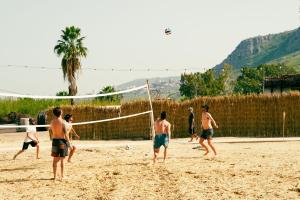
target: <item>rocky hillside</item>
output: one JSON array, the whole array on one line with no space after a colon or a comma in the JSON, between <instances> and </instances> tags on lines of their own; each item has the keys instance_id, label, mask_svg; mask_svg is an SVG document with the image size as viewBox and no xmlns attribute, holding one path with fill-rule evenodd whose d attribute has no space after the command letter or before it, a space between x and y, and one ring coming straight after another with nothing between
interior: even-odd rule
<instances>
[{"instance_id":1,"label":"rocky hillside","mask_svg":"<svg viewBox=\"0 0 300 200\"><path fill-rule=\"evenodd\" d=\"M180 76L176 77L171 77L153 78L149 79L150 86L151 90L151 93L152 97L160 99L161 98L165 98L178 99L180 96L179 90ZM117 85L117 90L123 90L143 85L146 83L146 79L137 79L118 86ZM135 92L126 94L124 96L127 100L143 98L148 98L147 94L148 95L146 90L140 90Z\"/></svg>"},{"instance_id":2,"label":"rocky hillside","mask_svg":"<svg viewBox=\"0 0 300 200\"><path fill-rule=\"evenodd\" d=\"M276 34L271 34L264 36L260 36L243 40L229 56L221 63L214 68L219 71L224 64L231 64L237 72L242 66L256 66L260 64L271 63L282 63L294 66L298 69L300 69L300 28L297 29Z\"/></svg>"}]
</instances>

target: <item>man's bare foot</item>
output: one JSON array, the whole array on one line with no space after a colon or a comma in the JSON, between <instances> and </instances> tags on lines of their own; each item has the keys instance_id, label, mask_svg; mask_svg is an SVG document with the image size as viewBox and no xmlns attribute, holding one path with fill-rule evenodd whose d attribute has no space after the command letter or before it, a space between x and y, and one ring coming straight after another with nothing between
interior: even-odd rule
<instances>
[{"instance_id":1,"label":"man's bare foot","mask_svg":"<svg viewBox=\"0 0 300 200\"><path fill-rule=\"evenodd\" d=\"M67 160L68 163L72 163L72 161L71 160Z\"/></svg>"},{"instance_id":2,"label":"man's bare foot","mask_svg":"<svg viewBox=\"0 0 300 200\"><path fill-rule=\"evenodd\" d=\"M153 158L153 164L155 164L157 159L155 158Z\"/></svg>"},{"instance_id":3,"label":"man's bare foot","mask_svg":"<svg viewBox=\"0 0 300 200\"><path fill-rule=\"evenodd\" d=\"M36 157L36 159L41 159L41 157Z\"/></svg>"},{"instance_id":4,"label":"man's bare foot","mask_svg":"<svg viewBox=\"0 0 300 200\"><path fill-rule=\"evenodd\" d=\"M204 155L204 156L208 155L209 151L206 151Z\"/></svg>"},{"instance_id":5,"label":"man's bare foot","mask_svg":"<svg viewBox=\"0 0 300 200\"><path fill-rule=\"evenodd\" d=\"M192 139L187 142L192 142L193 140Z\"/></svg>"}]
</instances>

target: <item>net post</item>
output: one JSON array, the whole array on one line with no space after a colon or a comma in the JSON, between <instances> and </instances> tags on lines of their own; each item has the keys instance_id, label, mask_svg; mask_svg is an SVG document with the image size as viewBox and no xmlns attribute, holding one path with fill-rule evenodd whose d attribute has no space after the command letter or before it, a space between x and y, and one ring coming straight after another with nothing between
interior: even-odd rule
<instances>
[{"instance_id":1,"label":"net post","mask_svg":"<svg viewBox=\"0 0 300 200\"><path fill-rule=\"evenodd\" d=\"M149 100L151 113L150 114L151 127L150 136L150 141L152 138L152 136L153 138L155 134L154 123L154 116L152 103L150 89L149 81L148 80L146 81L147 85L147 91Z\"/></svg>"},{"instance_id":2,"label":"net post","mask_svg":"<svg viewBox=\"0 0 300 200\"><path fill-rule=\"evenodd\" d=\"M282 125L283 129L283 140L285 136L284 131L285 133L285 125L286 113L287 112L283 111L283 127Z\"/></svg>"}]
</instances>

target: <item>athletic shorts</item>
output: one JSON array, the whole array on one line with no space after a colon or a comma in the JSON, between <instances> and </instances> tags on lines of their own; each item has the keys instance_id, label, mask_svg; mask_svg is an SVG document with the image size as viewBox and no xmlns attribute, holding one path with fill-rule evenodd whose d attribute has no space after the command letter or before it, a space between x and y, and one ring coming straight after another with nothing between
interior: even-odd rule
<instances>
[{"instance_id":1,"label":"athletic shorts","mask_svg":"<svg viewBox=\"0 0 300 200\"><path fill-rule=\"evenodd\" d=\"M191 135L195 133L196 131L194 127L193 128L189 128L188 131L190 135L191 133Z\"/></svg>"},{"instance_id":2,"label":"athletic shorts","mask_svg":"<svg viewBox=\"0 0 300 200\"><path fill-rule=\"evenodd\" d=\"M161 146L168 147L169 139L169 138L167 134L157 134L159 135L155 135L154 142L154 147L155 149L159 149Z\"/></svg>"},{"instance_id":3,"label":"athletic shorts","mask_svg":"<svg viewBox=\"0 0 300 200\"><path fill-rule=\"evenodd\" d=\"M200 136L201 138L206 139L212 139L213 133L214 135L213 129L209 129L205 130L202 130L202 132Z\"/></svg>"},{"instance_id":4,"label":"athletic shorts","mask_svg":"<svg viewBox=\"0 0 300 200\"><path fill-rule=\"evenodd\" d=\"M67 141L64 139L53 139L52 144L51 156L56 157L64 157L68 156L68 150Z\"/></svg>"},{"instance_id":5,"label":"athletic shorts","mask_svg":"<svg viewBox=\"0 0 300 200\"><path fill-rule=\"evenodd\" d=\"M30 144L33 148L34 147L38 144L34 141L29 141L31 142L24 142L23 145L22 150L24 150L28 149L28 148Z\"/></svg>"}]
</instances>

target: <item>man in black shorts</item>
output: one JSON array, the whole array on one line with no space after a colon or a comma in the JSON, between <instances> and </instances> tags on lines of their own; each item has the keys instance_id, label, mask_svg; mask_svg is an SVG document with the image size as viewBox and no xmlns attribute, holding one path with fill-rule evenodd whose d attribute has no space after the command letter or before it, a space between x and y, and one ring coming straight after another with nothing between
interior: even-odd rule
<instances>
[{"instance_id":1,"label":"man in black shorts","mask_svg":"<svg viewBox=\"0 0 300 200\"><path fill-rule=\"evenodd\" d=\"M65 124L64 120L62 118L62 112L61 108L57 107L53 109L53 113L55 117L51 122L49 131L50 133L50 139L52 139L52 146L51 155L53 158L53 162L52 167L53 165L53 170L54 180L56 180L56 176L57 166L58 162L61 162L60 167L61 165L61 176L60 180L63 180L64 176L64 158L69 155L68 154L68 147L67 143L71 144L70 143Z\"/></svg>"},{"instance_id":2,"label":"man in black shorts","mask_svg":"<svg viewBox=\"0 0 300 200\"><path fill-rule=\"evenodd\" d=\"M15 160L17 156L24 152L28 149L29 145L33 146L31 147L36 147L36 159L39 159L39 141L38 136L36 130L37 129L33 126L28 126L26 129L26 135L25 140L24 140L22 149L15 154L13 158ZM29 121L30 125L35 125L35 123L34 119L30 118Z\"/></svg>"},{"instance_id":3,"label":"man in black shorts","mask_svg":"<svg viewBox=\"0 0 300 200\"><path fill-rule=\"evenodd\" d=\"M190 138L189 142L192 142L195 137L197 142L198 138L195 128L195 116L193 112L193 108L191 106L188 110L190 114L188 120L189 128L188 126L188 131L190 135L191 139Z\"/></svg>"}]
</instances>

